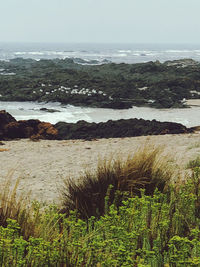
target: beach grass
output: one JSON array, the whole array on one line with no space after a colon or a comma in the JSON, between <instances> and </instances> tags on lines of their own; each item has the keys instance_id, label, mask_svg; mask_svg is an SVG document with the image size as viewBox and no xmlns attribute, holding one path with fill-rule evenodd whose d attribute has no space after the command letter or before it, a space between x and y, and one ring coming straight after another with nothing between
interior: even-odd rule
<instances>
[{"instance_id":1,"label":"beach grass","mask_svg":"<svg viewBox=\"0 0 200 267\"><path fill-rule=\"evenodd\" d=\"M85 173L78 182L73 179L67 178L64 182L64 187L62 190L62 197L63 211L68 212L71 210L78 210L81 218L88 218L92 216L102 216L105 212L105 197L109 198L109 205L115 201L120 205L123 193L128 193L129 198L140 194L140 189L145 189L145 193L148 195L152 195L157 187L162 193L172 176L172 168L166 158L161 157L163 149L160 147L148 146L144 146L139 149L132 155L128 155L126 160L112 158L99 161L96 171L86 171Z\"/></svg>"},{"instance_id":2,"label":"beach grass","mask_svg":"<svg viewBox=\"0 0 200 267\"><path fill-rule=\"evenodd\" d=\"M200 167L200 156L197 156L196 158L189 161L186 166L187 169L193 169L197 167Z\"/></svg>"}]
</instances>

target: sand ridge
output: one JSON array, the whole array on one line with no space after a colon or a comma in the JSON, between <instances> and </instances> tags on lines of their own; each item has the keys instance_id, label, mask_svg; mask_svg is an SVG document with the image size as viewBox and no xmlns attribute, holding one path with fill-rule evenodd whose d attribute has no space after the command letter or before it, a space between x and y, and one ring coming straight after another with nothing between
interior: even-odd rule
<instances>
[{"instance_id":1,"label":"sand ridge","mask_svg":"<svg viewBox=\"0 0 200 267\"><path fill-rule=\"evenodd\" d=\"M10 171L14 171L12 179L14 183L18 176L20 179L19 192L23 193L30 190L32 198L47 203L54 202L59 203L59 197L58 188L62 187L63 183L63 178L70 177L78 179L85 169L95 169L100 158L117 157L119 154L122 158L126 158L128 154L132 154L138 148L146 143L165 146L164 151L176 160L174 163L184 168L187 162L200 154L200 133L188 134L167 135L125 138L99 139L91 141L77 140L64 140L60 141L54 140L43 140L36 142L25 139L13 141L6 141L4 146L0 147L7 150L0 153L0 171L1 169L0 181L2 182L6 180Z\"/></svg>"}]
</instances>

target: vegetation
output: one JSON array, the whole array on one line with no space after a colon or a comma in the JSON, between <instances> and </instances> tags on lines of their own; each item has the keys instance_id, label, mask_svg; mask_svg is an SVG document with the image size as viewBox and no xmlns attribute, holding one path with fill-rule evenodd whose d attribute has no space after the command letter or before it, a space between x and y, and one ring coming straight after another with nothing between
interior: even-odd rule
<instances>
[{"instance_id":1,"label":"vegetation","mask_svg":"<svg viewBox=\"0 0 200 267\"><path fill-rule=\"evenodd\" d=\"M141 266L172 266L200 266L200 167L193 168L191 176L186 182L178 185L166 183L173 173L165 170L169 165L160 160L160 150L153 149L148 151L144 149L125 162L117 161L100 163L96 174L94 174L95 186L91 184L92 178L91 173L86 177L87 182L81 185L78 191L78 183L74 189L80 196L72 201L84 200L84 186L87 193L92 189L96 195L98 185L99 187L98 195L102 192L101 206L105 195L104 209L101 215L97 212L95 216L89 217L90 211L80 219L81 209L71 211L67 214L61 213L58 207L51 206L41 210L38 203L34 203L31 209L30 202L26 207L25 224L19 215L24 208L22 200L12 197L5 191L4 198L0 197L0 204L1 210L8 210L0 227L0 260L1 266ZM26 234L25 228L29 226L28 222L33 222L34 218L34 224L33 231ZM19 211L15 217L10 211L15 204L15 200ZM93 205L87 202L85 207L93 212ZM158 189L156 187L162 180L166 190L163 190L163 186ZM117 180L121 184L117 186L113 181ZM11 190L12 194L16 191L16 187ZM94 195L90 202L95 202ZM154 185L154 179L159 182ZM105 184L100 187L100 181ZM121 194L119 203L119 189ZM71 205L75 209L78 205ZM8 205L11 199L13 204ZM70 180L69 185L74 186ZM69 201L67 197L65 203ZM111 180L111 186L108 185ZM7 220L5 225L5 217Z\"/></svg>"},{"instance_id":2,"label":"vegetation","mask_svg":"<svg viewBox=\"0 0 200 267\"><path fill-rule=\"evenodd\" d=\"M189 169L193 169L197 167L200 167L200 157L198 156L197 158L189 161L187 165L188 170Z\"/></svg>"},{"instance_id":3,"label":"vegetation","mask_svg":"<svg viewBox=\"0 0 200 267\"><path fill-rule=\"evenodd\" d=\"M152 195L157 187L162 192L170 179L172 174L169 164L161 158L162 151L161 147L156 147L144 146L134 153L134 155L130 156L124 161L120 159L113 159L101 161L99 163L96 171L92 172L87 172L80 178L80 182L78 182L73 179L69 179L65 180L65 186L62 191L62 195L64 211L68 214L70 210L77 210L81 218L89 218L92 216L98 217L104 215L106 207L105 206L105 198L109 198L109 205L114 204L118 206L121 205L124 194L126 192L128 197L132 197L138 195L140 196L140 189L145 189L145 195Z\"/></svg>"}]
</instances>

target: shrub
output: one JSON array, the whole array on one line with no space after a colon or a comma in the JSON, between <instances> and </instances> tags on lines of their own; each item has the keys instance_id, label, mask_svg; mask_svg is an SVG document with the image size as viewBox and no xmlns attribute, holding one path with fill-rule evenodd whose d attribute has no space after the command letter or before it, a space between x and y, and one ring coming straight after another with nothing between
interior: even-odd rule
<instances>
[{"instance_id":1,"label":"shrub","mask_svg":"<svg viewBox=\"0 0 200 267\"><path fill-rule=\"evenodd\" d=\"M64 181L64 188L62 191L63 208L62 212L70 213L68 211L77 209L82 219L83 218L88 218L93 215L97 216L104 215L106 206L105 203L105 196L107 202L109 198L109 205L114 202L118 205L120 205L122 196L126 191L130 197L131 196L140 195L140 189L145 189L146 195L152 195L157 187L162 192L172 175L169 167L167 161L162 159L161 155L162 149L159 147L153 147L145 146L134 153L134 156L130 156L124 161L119 159L115 160L112 159L99 162L96 172L87 172L81 177L81 181L78 183L69 178Z\"/></svg>"}]
</instances>

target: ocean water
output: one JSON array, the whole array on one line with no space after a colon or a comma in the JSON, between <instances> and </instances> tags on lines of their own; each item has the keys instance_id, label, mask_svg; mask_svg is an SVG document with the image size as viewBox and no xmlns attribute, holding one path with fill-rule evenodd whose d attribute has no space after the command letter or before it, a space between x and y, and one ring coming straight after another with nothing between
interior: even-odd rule
<instances>
[{"instance_id":1,"label":"ocean water","mask_svg":"<svg viewBox=\"0 0 200 267\"><path fill-rule=\"evenodd\" d=\"M0 60L8 60L19 57L26 58L31 58L36 60L45 59L51 59L58 58L62 59L67 58L80 58L86 60L98 60L100 65L105 60L117 63L135 63L153 61L159 60L161 62L178 59L190 58L200 62L200 45L184 44L161 44L163 45L155 44L62 44L20 43L0 43ZM153 119L161 121L172 121L181 123L189 127L193 126L200 125L200 117L196 115L200 113L200 107L194 107L186 109L169 109L161 110L143 107L134 107L131 109L123 110L119 110L92 108L75 107L70 105L62 105L59 103L45 103L23 102L0 102L0 110L4 109L11 113L17 119L38 119L55 123L59 121L74 122L81 120L85 120L89 122L97 122L106 121L110 119L117 120L117 119L140 118L152 120ZM60 112L50 113L39 110L44 107L57 110Z\"/></svg>"},{"instance_id":2,"label":"ocean water","mask_svg":"<svg viewBox=\"0 0 200 267\"><path fill-rule=\"evenodd\" d=\"M74 123L80 120L84 120L88 122L105 122L112 119L113 120L123 119L138 118L138 119L142 118L147 120L151 120L155 119L159 121L167 121L180 123L188 127L200 125L200 118L195 114L200 114L200 107L194 107L183 109L157 109L145 107L133 107L130 109L120 110L108 109L94 108L80 107L76 107L69 105L63 105L59 103L54 103L20 102L0 102L0 110L6 110L18 120L37 119L55 124L60 121L66 121L64 122ZM51 113L45 111L41 111L40 108L48 108L52 109L57 110L57 112Z\"/></svg>"},{"instance_id":3,"label":"ocean water","mask_svg":"<svg viewBox=\"0 0 200 267\"><path fill-rule=\"evenodd\" d=\"M42 58L45 59L49 59L58 58L62 59L67 58L80 58L86 60L97 60L101 62L106 59L107 60L118 63L133 63L153 61L160 60L158 61L163 62L169 60L181 59L186 58L191 58L195 60L200 61L200 45L184 44L123 44L61 44L30 43L0 43L0 60L7 60L18 57L27 58L32 58L38 60Z\"/></svg>"}]
</instances>

